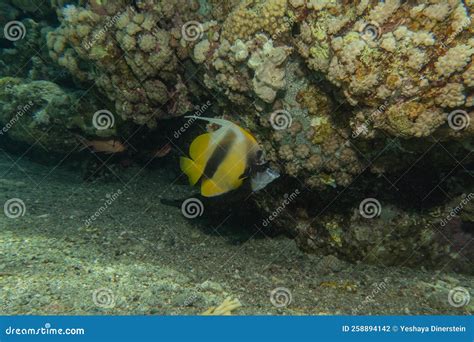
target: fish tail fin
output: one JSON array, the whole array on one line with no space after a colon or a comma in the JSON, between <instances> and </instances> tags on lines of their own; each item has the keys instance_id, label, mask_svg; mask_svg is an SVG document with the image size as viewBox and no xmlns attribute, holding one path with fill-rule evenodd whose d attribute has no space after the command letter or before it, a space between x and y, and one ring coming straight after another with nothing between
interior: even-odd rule
<instances>
[{"instance_id":1,"label":"fish tail fin","mask_svg":"<svg viewBox=\"0 0 474 342\"><path fill-rule=\"evenodd\" d=\"M200 165L196 164L193 160L186 157L180 157L180 167L183 172L188 176L189 181L191 185L195 185L198 182L202 175L204 170L203 169Z\"/></svg>"}]
</instances>

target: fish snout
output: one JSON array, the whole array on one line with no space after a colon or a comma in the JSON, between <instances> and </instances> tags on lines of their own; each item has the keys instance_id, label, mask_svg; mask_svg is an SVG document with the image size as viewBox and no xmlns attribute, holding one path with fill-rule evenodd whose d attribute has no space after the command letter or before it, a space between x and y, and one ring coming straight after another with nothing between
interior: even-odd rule
<instances>
[{"instance_id":1,"label":"fish snout","mask_svg":"<svg viewBox=\"0 0 474 342\"><path fill-rule=\"evenodd\" d=\"M276 170L273 169L269 167L268 167L263 171L259 171L254 174L251 178L251 187L253 192L256 192L264 188L269 184L275 180L280 177L280 173Z\"/></svg>"}]
</instances>

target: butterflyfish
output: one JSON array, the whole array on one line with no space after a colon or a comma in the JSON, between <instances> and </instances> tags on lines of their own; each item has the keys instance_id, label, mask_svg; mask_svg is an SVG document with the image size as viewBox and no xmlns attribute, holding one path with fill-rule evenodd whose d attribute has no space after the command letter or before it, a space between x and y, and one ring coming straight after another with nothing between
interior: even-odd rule
<instances>
[{"instance_id":1,"label":"butterflyfish","mask_svg":"<svg viewBox=\"0 0 474 342\"><path fill-rule=\"evenodd\" d=\"M265 159L263 150L254 137L247 131L233 122L223 119L194 116L187 116L186 118L203 120L219 126L216 131L200 135L190 144L189 157L180 157L180 169L187 175L191 186L200 183L201 195L205 197L215 197L237 189L245 182L249 181L252 191L259 191L278 177L280 173L269 168Z\"/></svg>"}]
</instances>

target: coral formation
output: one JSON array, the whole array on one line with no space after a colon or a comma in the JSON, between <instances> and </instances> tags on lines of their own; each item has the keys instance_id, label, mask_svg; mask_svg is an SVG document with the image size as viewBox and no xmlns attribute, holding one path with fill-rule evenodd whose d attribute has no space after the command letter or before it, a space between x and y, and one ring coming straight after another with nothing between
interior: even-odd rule
<instances>
[{"instance_id":1,"label":"coral formation","mask_svg":"<svg viewBox=\"0 0 474 342\"><path fill-rule=\"evenodd\" d=\"M176 54L171 45L175 39L169 31L158 27L158 21L172 8L178 5L167 2L157 4L148 1L140 3L140 7L127 6L122 2L113 2L113 6L103 2L96 2L88 8L67 5L60 13L61 26L54 31L48 33L47 42L51 58L64 67L76 78L84 82L92 82L114 102L116 111L124 120L131 119L137 124L155 127L157 120L183 114L192 108L187 96L188 91L180 76L174 72L178 67Z\"/></svg>"},{"instance_id":2,"label":"coral formation","mask_svg":"<svg viewBox=\"0 0 474 342\"><path fill-rule=\"evenodd\" d=\"M274 47L272 41L267 39L265 36L257 36L258 44L263 46L259 49L253 52L247 64L254 72L254 77L252 81L254 91L257 96L265 102L269 103L273 103L276 97L278 90L284 89L286 85L285 80L285 71L281 66L285 61L291 52L291 49L287 47ZM242 60L241 52L237 52L235 56L237 60Z\"/></svg>"},{"instance_id":3,"label":"coral formation","mask_svg":"<svg viewBox=\"0 0 474 342\"><path fill-rule=\"evenodd\" d=\"M325 209L337 200L347 209L357 207L360 194L388 181L392 187L423 158L436 166L437 177L460 163L472 163L474 88L474 40L470 15L474 6L457 0L404 2L398 0L374 1L263 0L222 1L146 0L131 4L126 1L55 2L51 7L57 11L60 25L54 29L44 24L25 21L28 31L27 39L16 42L0 56L6 75L18 77L12 68L16 56L25 56L27 49L36 48L35 40L45 39L47 54L41 53L20 76L30 81L11 79L2 81L15 87L36 87L34 80L50 77L53 72L45 67L44 59L53 59L85 91L94 89L105 95L123 121L155 128L160 126L160 120L182 116L193 109L192 102L210 100L217 105L212 109L240 123L254 133L265 149L267 159L286 176L309 191L304 197L311 207L297 206L296 229L289 229L298 236L300 244L311 250L322 249L354 259L366 257L376 242L383 245L376 255L389 263L398 261L410 250L401 246L437 241L426 229L426 221L392 206L386 228L399 227L394 236L401 242L385 244L382 237L392 233L381 228L368 243L372 231L361 228L360 219L349 210L336 214ZM77 117L55 120L57 114L46 110L35 116L35 124L46 126L53 123L70 128L73 122L89 120ZM275 202L259 193L254 199L264 211L270 211ZM432 261L442 254L450 254L443 247L433 248ZM44 86L61 98L60 91L50 84ZM25 5L23 1L11 1L20 10ZM436 154L433 145L442 143L442 151ZM358 187L356 192L345 191L349 185ZM277 190L285 192L285 185L276 183ZM275 221L285 227L285 217ZM87 126L80 125L79 130L87 132ZM7 98L17 104L17 99Z\"/></svg>"},{"instance_id":4,"label":"coral formation","mask_svg":"<svg viewBox=\"0 0 474 342\"><path fill-rule=\"evenodd\" d=\"M401 174L414 165L417 157L428 151L429 142L422 139L435 137L445 142L472 139L472 124L453 131L450 118L454 110L464 112L464 121L469 123L473 116L468 107L472 105L471 76L473 48L468 10L462 2L451 1L416 6L398 1L375 2L365 1L355 5L337 1L290 1L275 12L273 25L268 25L262 14L268 2L246 1L238 5L223 24L222 34L217 43L202 43L206 53L195 54L194 60L206 67L203 77L208 87L245 110L237 116L256 128L257 133L264 142L268 158L286 174L296 178L308 188L325 192L352 184L364 170L380 175ZM362 242L371 232L360 232L360 238L338 236L338 232L356 233L357 223L341 216L346 228L334 222L319 228L305 225L295 233L300 237L317 230L322 243L317 246L301 238L300 243L312 250L331 245L330 251L344 254L347 258L363 258L373 244L364 246ZM255 84L256 73L251 63L244 64L246 57L257 55L266 41L262 36L271 41L273 47L292 48L297 52L287 56L279 68L273 68L274 85L285 84L277 93L259 91ZM377 257L390 263L398 263L406 252L403 247L398 254L392 252L402 245L415 245L436 239L427 238L425 229L406 218L407 235L399 234L400 245L390 247L379 241L394 257L376 252ZM286 114L288 126L265 132L261 127L274 128L268 121L273 113ZM452 167L450 162L434 152L427 155L440 169ZM466 151L453 146L450 151L461 158L466 155ZM262 208L271 211L271 207L260 195L258 202ZM432 260L445 253L442 248L432 250ZM395 229L402 221L393 221L386 226ZM354 241L354 247L345 253L348 241ZM303 63L314 72L309 78ZM394 163L382 154L389 150ZM335 101L331 98L329 89L337 92Z\"/></svg>"},{"instance_id":5,"label":"coral formation","mask_svg":"<svg viewBox=\"0 0 474 342\"><path fill-rule=\"evenodd\" d=\"M3 127L0 131L0 135L7 135L11 139L51 151L70 154L78 145L78 141L71 132L83 132L83 134L96 134L97 129L92 125L92 117L98 106L96 101L84 97L84 91L66 91L54 83L42 80L38 81L26 81L19 78L6 77L0 80L0 122ZM116 130L112 129L105 133L113 136Z\"/></svg>"},{"instance_id":6,"label":"coral formation","mask_svg":"<svg viewBox=\"0 0 474 342\"><path fill-rule=\"evenodd\" d=\"M284 19L287 7L287 0L272 0L264 1L244 0L232 11L223 24L222 34L223 38L232 42L237 39L242 39L247 40L258 32L262 30L270 36L284 32L289 30Z\"/></svg>"}]
</instances>

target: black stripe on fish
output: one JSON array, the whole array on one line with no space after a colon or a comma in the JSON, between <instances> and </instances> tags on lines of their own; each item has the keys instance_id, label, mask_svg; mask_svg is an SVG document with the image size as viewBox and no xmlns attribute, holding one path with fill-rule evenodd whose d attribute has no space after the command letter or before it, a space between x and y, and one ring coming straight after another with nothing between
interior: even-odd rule
<instances>
[{"instance_id":1,"label":"black stripe on fish","mask_svg":"<svg viewBox=\"0 0 474 342\"><path fill-rule=\"evenodd\" d=\"M229 130L216 147L212 155L210 156L203 173L207 179L211 179L214 175L221 164L225 159L236 139L236 134L231 130Z\"/></svg>"},{"instance_id":2,"label":"black stripe on fish","mask_svg":"<svg viewBox=\"0 0 474 342\"><path fill-rule=\"evenodd\" d=\"M246 168L243 174L238 178L243 179L250 177L253 172L254 167L257 163L258 158L259 156L259 152L261 152L260 147L257 145L252 144L250 141L247 141L247 147L248 153L246 163Z\"/></svg>"}]
</instances>

